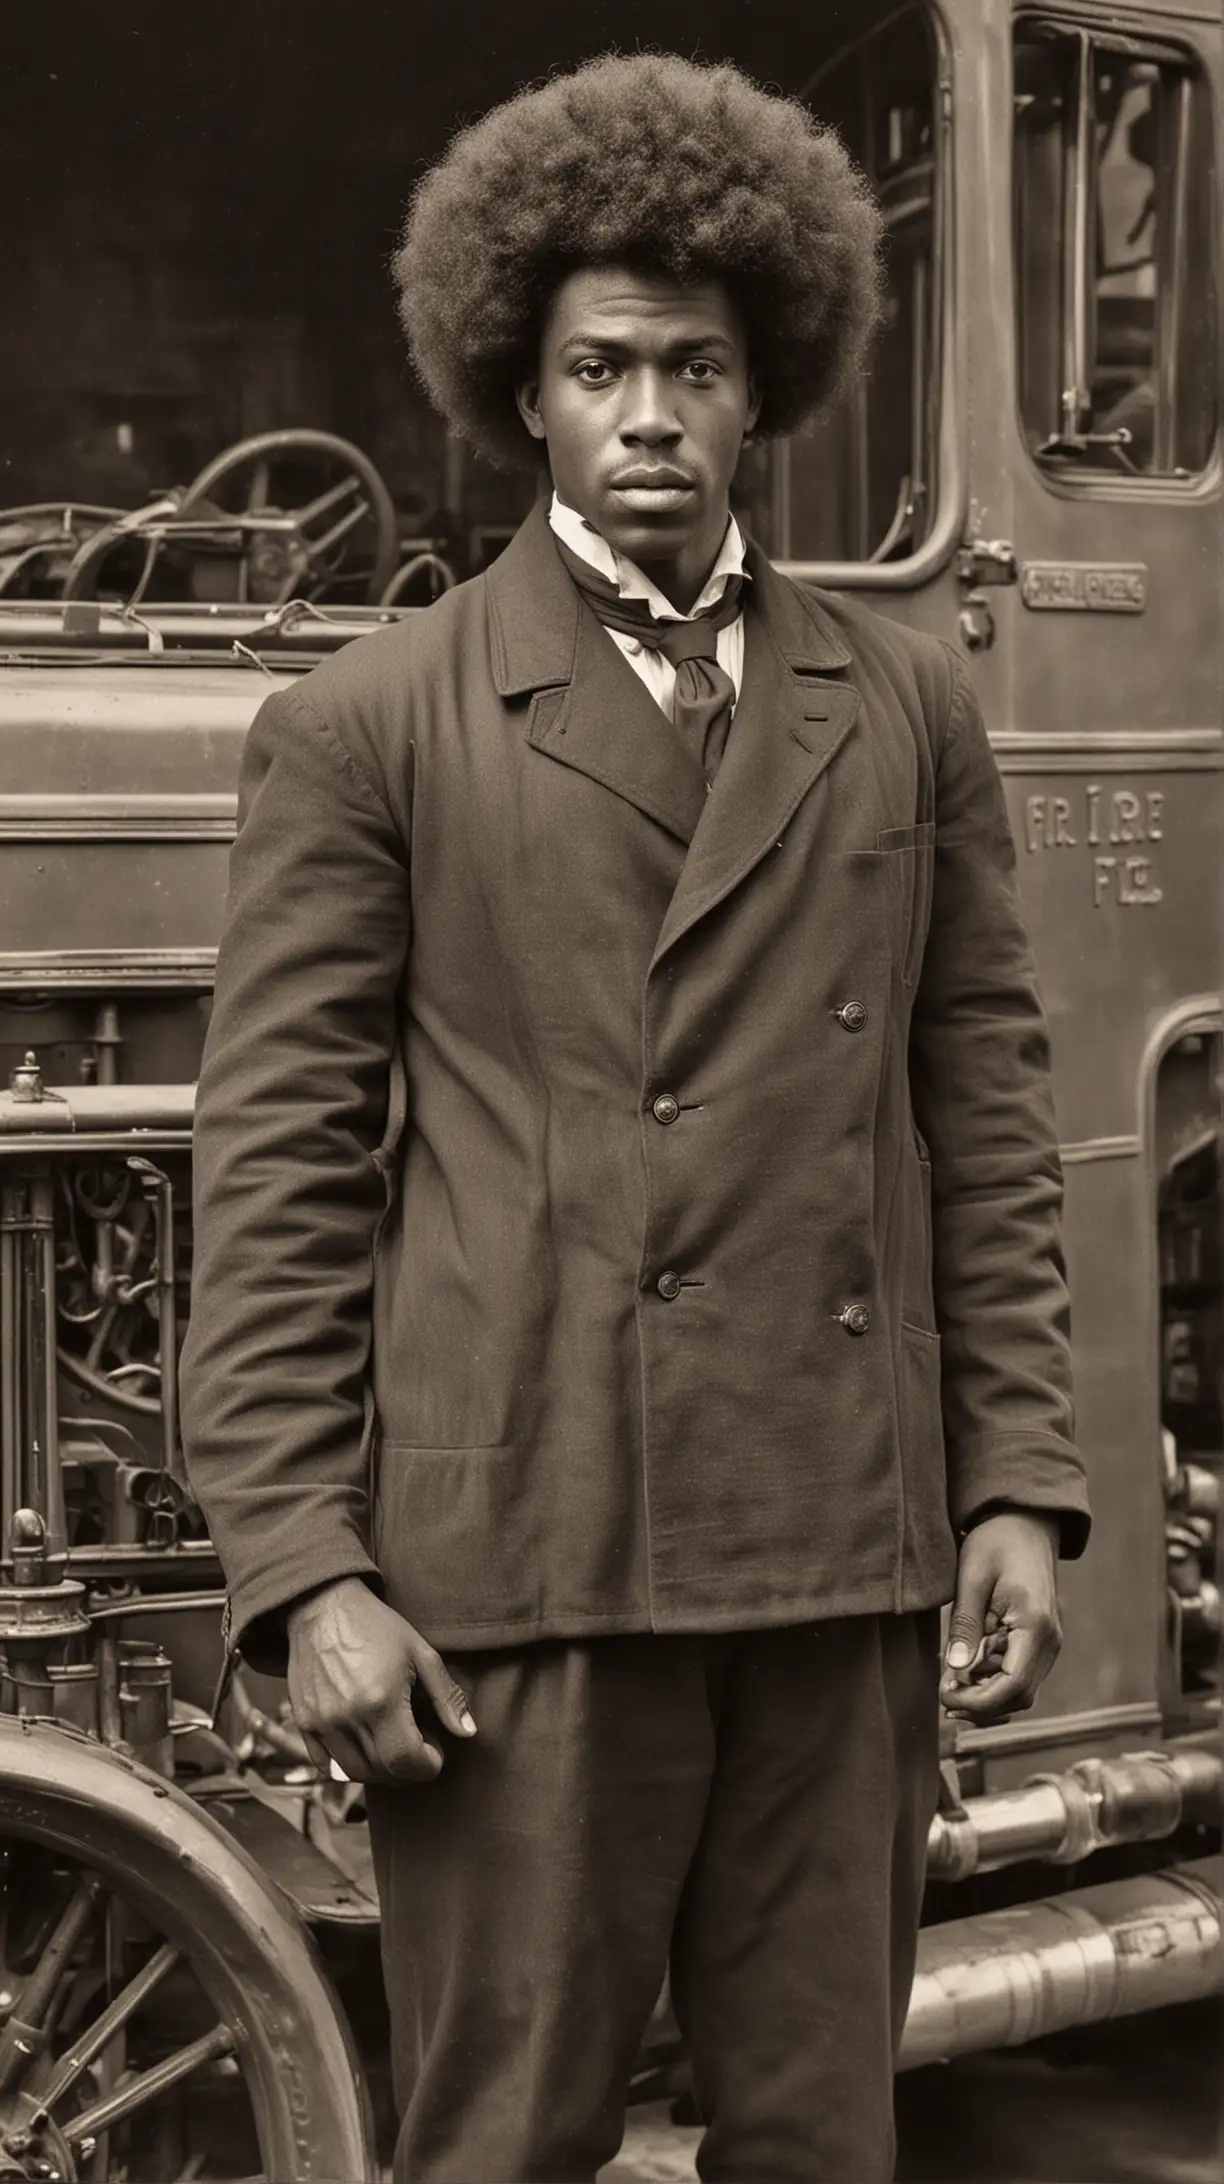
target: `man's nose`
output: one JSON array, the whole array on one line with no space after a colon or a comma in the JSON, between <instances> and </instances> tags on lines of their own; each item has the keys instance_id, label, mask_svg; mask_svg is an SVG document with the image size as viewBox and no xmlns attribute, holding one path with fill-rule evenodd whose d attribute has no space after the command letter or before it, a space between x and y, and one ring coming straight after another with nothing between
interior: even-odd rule
<instances>
[{"instance_id":1,"label":"man's nose","mask_svg":"<svg viewBox=\"0 0 1224 2184\"><path fill-rule=\"evenodd\" d=\"M669 375L651 372L633 375L627 386L627 397L619 434L625 444L653 446L673 444L682 437L683 427L676 413L673 388Z\"/></svg>"}]
</instances>

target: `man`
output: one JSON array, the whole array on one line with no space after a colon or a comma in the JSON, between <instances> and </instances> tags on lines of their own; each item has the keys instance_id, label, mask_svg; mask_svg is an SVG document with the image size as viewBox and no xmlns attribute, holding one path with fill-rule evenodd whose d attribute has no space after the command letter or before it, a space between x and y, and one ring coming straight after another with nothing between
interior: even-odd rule
<instances>
[{"instance_id":1,"label":"man","mask_svg":"<svg viewBox=\"0 0 1224 2184\"><path fill-rule=\"evenodd\" d=\"M955 1594L944 1702L979 1723L1029 1705L1058 1647L1054 1560L1086 1537L1082 1471L1074 1451L1047 1040L1021 922L1003 796L965 669L952 648L780 579L730 520L728 489L746 435L789 430L854 372L877 311L876 213L835 139L731 70L647 57L604 60L516 100L459 138L415 197L397 267L404 320L424 382L450 421L501 460L543 458L552 487L493 571L268 700L252 728L199 1114L197 1291L183 1371L189 1462L230 1579L234 1640L256 1664L282 1667L313 1753L368 1782L402 2123L396 2175L419 2184L586 2184L617 2148L633 2057L668 1963L705 2126L700 2174L741 2184L881 2184L892 2172L891 2070L909 1991L937 1765L938 1607Z\"/></svg>"}]
</instances>

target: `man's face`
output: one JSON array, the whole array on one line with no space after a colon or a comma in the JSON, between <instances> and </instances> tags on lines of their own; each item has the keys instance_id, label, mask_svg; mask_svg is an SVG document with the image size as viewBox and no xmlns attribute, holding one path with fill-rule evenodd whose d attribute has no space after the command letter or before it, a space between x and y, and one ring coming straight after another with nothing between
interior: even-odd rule
<instances>
[{"instance_id":1,"label":"man's face","mask_svg":"<svg viewBox=\"0 0 1224 2184\"><path fill-rule=\"evenodd\" d=\"M597 266L569 275L553 297L541 342L538 377L519 387L519 408L529 432L546 444L555 491L615 548L643 568L682 612L697 598L721 545L728 517L728 490L746 432L753 428L760 406L750 377L744 328L733 300L721 281L682 287L667 277Z\"/></svg>"}]
</instances>

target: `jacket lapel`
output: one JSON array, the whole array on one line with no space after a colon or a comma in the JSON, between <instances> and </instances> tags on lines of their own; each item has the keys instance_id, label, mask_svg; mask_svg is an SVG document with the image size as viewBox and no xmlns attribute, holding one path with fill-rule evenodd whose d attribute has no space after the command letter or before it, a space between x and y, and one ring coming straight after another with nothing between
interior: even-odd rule
<instances>
[{"instance_id":1,"label":"jacket lapel","mask_svg":"<svg viewBox=\"0 0 1224 2184\"><path fill-rule=\"evenodd\" d=\"M834 623L813 599L779 577L756 547L750 546L746 563L752 578L746 613L745 679L722 763L700 817L656 946L654 963L698 921L717 905L776 844L784 828L848 736L861 703L858 691L844 680L830 677L850 664L851 656Z\"/></svg>"},{"instance_id":2,"label":"jacket lapel","mask_svg":"<svg viewBox=\"0 0 1224 2184\"><path fill-rule=\"evenodd\" d=\"M526 733L532 748L587 775L661 824L687 845L708 803L703 775L661 710L578 593L553 547L544 504L538 505L486 578L494 681L503 699L532 694Z\"/></svg>"}]
</instances>

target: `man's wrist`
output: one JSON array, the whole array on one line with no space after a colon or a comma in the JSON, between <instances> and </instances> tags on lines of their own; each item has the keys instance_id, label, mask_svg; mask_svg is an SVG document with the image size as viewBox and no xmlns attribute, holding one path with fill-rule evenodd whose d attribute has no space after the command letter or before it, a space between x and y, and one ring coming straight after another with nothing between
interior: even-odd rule
<instances>
[{"instance_id":1,"label":"man's wrist","mask_svg":"<svg viewBox=\"0 0 1224 2184\"><path fill-rule=\"evenodd\" d=\"M358 1575L349 1573L316 1586L289 1602L284 1612L286 1632L291 1640L331 1603L355 1589L366 1590L363 1579Z\"/></svg>"},{"instance_id":2,"label":"man's wrist","mask_svg":"<svg viewBox=\"0 0 1224 2184\"><path fill-rule=\"evenodd\" d=\"M993 1519L1004 1518L1023 1521L1043 1533L1057 1557L1060 1548L1062 1533L1062 1520L1057 1512L1003 1502L987 1504L963 1525L960 1537L962 1541L973 1531Z\"/></svg>"}]
</instances>

